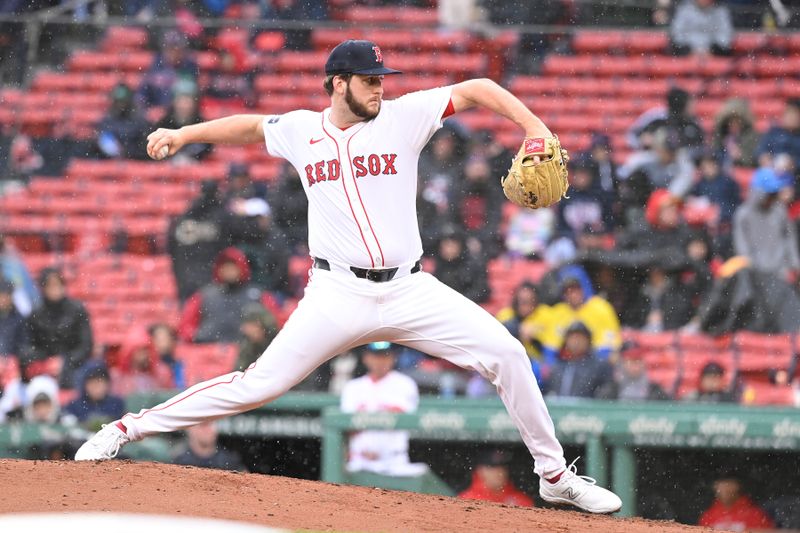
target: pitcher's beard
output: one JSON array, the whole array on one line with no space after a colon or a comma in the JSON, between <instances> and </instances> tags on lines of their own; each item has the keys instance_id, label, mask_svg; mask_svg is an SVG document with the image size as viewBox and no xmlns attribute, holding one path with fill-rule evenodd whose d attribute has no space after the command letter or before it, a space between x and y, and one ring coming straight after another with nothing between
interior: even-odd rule
<instances>
[{"instance_id":1,"label":"pitcher's beard","mask_svg":"<svg viewBox=\"0 0 800 533\"><path fill-rule=\"evenodd\" d=\"M380 103L376 112L373 112L368 109L367 106L355 101L348 83L345 95L345 100L350 110L354 115L366 120L370 120L376 117L380 110Z\"/></svg>"}]
</instances>

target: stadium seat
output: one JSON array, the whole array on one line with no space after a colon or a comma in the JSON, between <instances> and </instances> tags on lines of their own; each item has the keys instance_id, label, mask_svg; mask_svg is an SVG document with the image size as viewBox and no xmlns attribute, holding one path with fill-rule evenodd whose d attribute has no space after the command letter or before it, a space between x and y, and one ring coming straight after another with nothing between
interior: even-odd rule
<instances>
[{"instance_id":1,"label":"stadium seat","mask_svg":"<svg viewBox=\"0 0 800 533\"><path fill-rule=\"evenodd\" d=\"M572 48L577 54L587 53L591 54L604 53L616 53L621 52L626 41L626 35L624 31L592 30L584 30L576 32L572 40Z\"/></svg>"},{"instance_id":2,"label":"stadium seat","mask_svg":"<svg viewBox=\"0 0 800 533\"><path fill-rule=\"evenodd\" d=\"M233 371L238 352L236 345L224 344L189 344L181 343L176 346L175 353L176 359L184 363L184 373L187 386L218 377Z\"/></svg>"},{"instance_id":3,"label":"stadium seat","mask_svg":"<svg viewBox=\"0 0 800 533\"><path fill-rule=\"evenodd\" d=\"M741 399L741 403L745 405L764 406L772 405L779 406L795 406L800 400L800 394L791 385L779 386L773 384L756 381L747 381L743 388Z\"/></svg>"},{"instance_id":4,"label":"stadium seat","mask_svg":"<svg viewBox=\"0 0 800 533\"><path fill-rule=\"evenodd\" d=\"M147 30L143 27L121 26L110 26L101 42L100 46L104 51L118 53L123 51L140 50L146 47L148 40Z\"/></svg>"}]
</instances>

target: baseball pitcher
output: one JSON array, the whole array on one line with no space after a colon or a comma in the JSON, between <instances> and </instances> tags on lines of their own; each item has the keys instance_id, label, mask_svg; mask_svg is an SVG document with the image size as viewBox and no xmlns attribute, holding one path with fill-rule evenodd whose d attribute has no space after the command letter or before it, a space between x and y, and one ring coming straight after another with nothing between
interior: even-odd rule
<instances>
[{"instance_id":1,"label":"baseball pitcher","mask_svg":"<svg viewBox=\"0 0 800 533\"><path fill-rule=\"evenodd\" d=\"M417 165L420 152L448 116L478 106L513 120L527 137L502 184L508 198L533 209L557 202L567 191L566 153L548 128L514 96L489 79L474 79L451 86L416 92L391 100L383 100L383 78L401 73L385 66L380 48L372 42L348 40L335 47L326 61L324 87L331 98L331 106L321 112L298 110L280 115L236 115L172 130L160 128L148 136L147 153L154 159L164 159L191 143L265 143L270 155L288 160L298 171L309 201L309 248L314 261L310 279L300 304L263 355L245 371L232 373L196 385L157 406L130 414L102 429L78 450L76 460L112 459L126 443L253 409L282 395L323 362L354 347L378 341L386 341L411 347L477 372L493 383L534 459L543 500L572 505L593 513L611 513L622 507L619 497L577 473L574 464L567 466L551 420L522 344L485 310L420 269L422 249L416 214Z\"/></svg>"}]
</instances>

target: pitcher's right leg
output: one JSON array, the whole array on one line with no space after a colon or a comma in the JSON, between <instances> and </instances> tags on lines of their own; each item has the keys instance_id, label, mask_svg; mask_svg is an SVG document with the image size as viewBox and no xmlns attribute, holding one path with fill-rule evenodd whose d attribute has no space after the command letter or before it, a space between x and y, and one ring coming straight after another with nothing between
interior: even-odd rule
<instances>
[{"instance_id":1,"label":"pitcher's right leg","mask_svg":"<svg viewBox=\"0 0 800 533\"><path fill-rule=\"evenodd\" d=\"M83 446L76 457L82 459L107 459L96 455L115 455L118 448L129 440L139 440L149 435L183 429L207 420L212 420L247 411L277 398L308 375L318 366L333 356L357 345L361 337L375 329L375 302L370 294L352 290L352 286L337 278L337 274L315 270L304 297L285 325L261 357L246 370L233 372L196 385L155 407L124 416L120 421L126 432L124 436L116 424L109 425ZM103 450L95 452L90 445L95 438L106 443L96 442ZM123 443L115 442L115 438L125 438ZM109 448L114 453L105 453Z\"/></svg>"}]
</instances>

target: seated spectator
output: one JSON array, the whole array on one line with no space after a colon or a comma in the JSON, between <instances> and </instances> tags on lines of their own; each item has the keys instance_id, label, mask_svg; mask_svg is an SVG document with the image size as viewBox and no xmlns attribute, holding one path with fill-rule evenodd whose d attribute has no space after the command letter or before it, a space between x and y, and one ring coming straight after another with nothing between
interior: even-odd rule
<instances>
[{"instance_id":1,"label":"seated spectator","mask_svg":"<svg viewBox=\"0 0 800 533\"><path fill-rule=\"evenodd\" d=\"M170 369L174 380L175 388L181 389L186 387L183 362L175 358L175 350L177 342L177 333L173 327L165 323L155 323L148 330L152 346L158 356L159 360Z\"/></svg>"},{"instance_id":2,"label":"seated spectator","mask_svg":"<svg viewBox=\"0 0 800 533\"><path fill-rule=\"evenodd\" d=\"M593 133L590 146L588 150L577 158L584 164L589 171L592 177L591 181L594 188L600 191L604 194L606 200L612 200L617 191L617 170L616 165L612 158L612 150L610 138L606 135L601 133Z\"/></svg>"},{"instance_id":3,"label":"seated spectator","mask_svg":"<svg viewBox=\"0 0 800 533\"><path fill-rule=\"evenodd\" d=\"M453 202L459 226L463 228L471 238L475 238L480 242L486 257L493 257L497 255L500 246L498 242L499 228L502 216L502 206L505 200L501 189L497 185L490 172L489 161L481 155L472 154L466 163L463 177L454 192Z\"/></svg>"},{"instance_id":4,"label":"seated spectator","mask_svg":"<svg viewBox=\"0 0 800 533\"><path fill-rule=\"evenodd\" d=\"M277 321L271 313L259 304L251 304L245 309L240 329L242 338L239 342L239 351L235 370L245 370L261 356L278 333Z\"/></svg>"},{"instance_id":5,"label":"seated spectator","mask_svg":"<svg viewBox=\"0 0 800 533\"><path fill-rule=\"evenodd\" d=\"M558 359L552 367L547 383L548 394L552 396L563 397L595 398L602 397L613 378L613 371L611 365L606 361L596 358L592 348L592 334L587 326L581 322L574 322L565 330L563 344L558 355Z\"/></svg>"},{"instance_id":6,"label":"seated spectator","mask_svg":"<svg viewBox=\"0 0 800 533\"><path fill-rule=\"evenodd\" d=\"M721 166L717 157L712 151L705 151L701 157L700 162L700 180L690 192L690 196L706 198L710 203L719 207L719 223L724 227L729 228L735 211L741 202L741 192L738 184Z\"/></svg>"},{"instance_id":7,"label":"seated spectator","mask_svg":"<svg viewBox=\"0 0 800 533\"><path fill-rule=\"evenodd\" d=\"M31 277L28 270L11 245L0 232L0 276L13 284L14 288L13 297L13 301L17 309L22 315L27 317L35 307L39 305L41 301L41 297L38 289Z\"/></svg>"},{"instance_id":8,"label":"seated spectator","mask_svg":"<svg viewBox=\"0 0 800 533\"><path fill-rule=\"evenodd\" d=\"M659 332L679 329L690 321L694 315L693 296L692 287L684 283L680 276L680 272L666 270L657 265L653 265L648 269L646 281L639 291L639 297L634 302L634 309L628 310L626 315L629 325L647 332Z\"/></svg>"},{"instance_id":9,"label":"seated spectator","mask_svg":"<svg viewBox=\"0 0 800 533\"><path fill-rule=\"evenodd\" d=\"M24 349L27 344L27 331L24 317L19 312L14 304L13 299L14 288L12 283L0 277L0 356L12 356L17 357L22 354Z\"/></svg>"},{"instance_id":10,"label":"seated spectator","mask_svg":"<svg viewBox=\"0 0 800 533\"><path fill-rule=\"evenodd\" d=\"M443 283L477 303L485 302L489 299L490 293L488 283L486 267L468 251L464 235L458 230L454 228L446 229L438 247L438 253L435 259L435 275Z\"/></svg>"},{"instance_id":11,"label":"seated spectator","mask_svg":"<svg viewBox=\"0 0 800 533\"><path fill-rule=\"evenodd\" d=\"M715 499L711 506L699 517L698 525L708 527L716 530L737 531L762 530L773 529L775 525L770 517L742 491L741 483L738 478L732 475L727 475L717 478L714 482Z\"/></svg>"},{"instance_id":12,"label":"seated spectator","mask_svg":"<svg viewBox=\"0 0 800 533\"><path fill-rule=\"evenodd\" d=\"M695 54L702 55L712 54L717 55L730 55L734 33L731 15L727 6L714 0L685 0L678 6L670 27L670 34L672 42L673 52L677 55Z\"/></svg>"},{"instance_id":13,"label":"seated spectator","mask_svg":"<svg viewBox=\"0 0 800 533\"><path fill-rule=\"evenodd\" d=\"M617 245L619 249L643 252L640 263L644 264L681 265L685 264L685 250L690 237L690 233L686 225L681 212L681 200L664 189L658 189L652 193L648 201L645 213L646 226L640 229L633 229L623 234L618 238Z\"/></svg>"},{"instance_id":14,"label":"seated spectator","mask_svg":"<svg viewBox=\"0 0 800 533\"><path fill-rule=\"evenodd\" d=\"M111 92L111 105L107 113L96 127L97 135L95 143L100 155L106 158L123 159L146 159L145 144L143 140L147 134L149 125L140 114L134 103L134 93L127 85L120 83Z\"/></svg>"},{"instance_id":15,"label":"seated spectator","mask_svg":"<svg viewBox=\"0 0 800 533\"><path fill-rule=\"evenodd\" d=\"M687 401L710 403L730 403L738 401L738 395L734 379L729 387L725 379L725 369L718 363L713 361L706 364L701 371L698 389L687 394L683 399Z\"/></svg>"},{"instance_id":16,"label":"seated spectator","mask_svg":"<svg viewBox=\"0 0 800 533\"><path fill-rule=\"evenodd\" d=\"M155 128L179 129L184 126L198 123L204 120L200 113L198 91L196 83L188 80L178 80L173 87L173 99L164 117L156 124ZM212 152L212 144L194 143L183 147L180 151L171 158L174 163L189 163L206 158Z\"/></svg>"},{"instance_id":17,"label":"seated spectator","mask_svg":"<svg viewBox=\"0 0 800 533\"><path fill-rule=\"evenodd\" d=\"M665 106L649 109L637 118L626 134L626 139L630 147L639 150L651 150L654 146L654 137L657 131L666 128L672 132L676 140L675 145L679 148L683 147L688 148L692 152L703 147L705 134L703 129L694 113L694 101L690 93L679 87L672 87L667 91Z\"/></svg>"},{"instance_id":18,"label":"seated spectator","mask_svg":"<svg viewBox=\"0 0 800 533\"><path fill-rule=\"evenodd\" d=\"M168 229L167 250L172 260L172 267L177 286L179 300L184 301L212 279L212 266L217 255L231 243L232 217L221 200L217 182L207 181L202 184L200 195L193 201L188 210L172 221Z\"/></svg>"},{"instance_id":19,"label":"seated spectator","mask_svg":"<svg viewBox=\"0 0 800 533\"><path fill-rule=\"evenodd\" d=\"M367 374L346 383L341 393L340 407L343 412L350 413L364 412L369 413L387 412L400 413L410 413L416 411L420 397L416 383L409 377L394 370L395 362L395 349L389 342L375 342L366 346L362 353L362 361L367 370ZM368 471L386 475L403 476L418 475L426 472L426 465L411 463L408 454L409 435L407 431L390 431L368 430L355 433L350 436L347 470L351 472L360 471Z\"/></svg>"},{"instance_id":20,"label":"seated spectator","mask_svg":"<svg viewBox=\"0 0 800 533\"><path fill-rule=\"evenodd\" d=\"M307 255L307 247L308 225L307 219L308 201L302 183L294 167L286 162L283 166L272 196L281 200L272 205L274 223L286 233L290 249L299 255Z\"/></svg>"},{"instance_id":21,"label":"seated spectator","mask_svg":"<svg viewBox=\"0 0 800 533\"><path fill-rule=\"evenodd\" d=\"M465 499L486 501L523 507L534 507L533 500L513 485L510 474L510 457L505 453L499 450L493 450L483 454L478 458L470 486L458 495L459 498Z\"/></svg>"},{"instance_id":22,"label":"seated spectator","mask_svg":"<svg viewBox=\"0 0 800 533\"><path fill-rule=\"evenodd\" d=\"M784 153L774 155L772 167L780 180L786 185L780 192L779 199L788 206L795 207L792 202L800 196L800 179L796 178L797 169L791 155ZM793 215L792 218L794 221L797 217Z\"/></svg>"},{"instance_id":23,"label":"seated spectator","mask_svg":"<svg viewBox=\"0 0 800 533\"><path fill-rule=\"evenodd\" d=\"M532 209L517 209L510 219L505 239L505 247L509 254L513 256L535 259L541 259L546 256L547 248L554 234L556 216L553 208Z\"/></svg>"},{"instance_id":24,"label":"seated spectator","mask_svg":"<svg viewBox=\"0 0 800 533\"><path fill-rule=\"evenodd\" d=\"M131 331L123 342L120 351L118 364L110 369L112 388L112 394L123 397L133 394L169 390L175 389L175 385L171 370L160 358L153 346L151 339L147 331L138 327Z\"/></svg>"},{"instance_id":25,"label":"seated spectator","mask_svg":"<svg viewBox=\"0 0 800 533\"><path fill-rule=\"evenodd\" d=\"M247 471L240 457L234 452L221 448L218 443L218 433L215 422L209 421L186 429L186 449L172 460L175 464L215 469L237 471Z\"/></svg>"},{"instance_id":26,"label":"seated spectator","mask_svg":"<svg viewBox=\"0 0 800 533\"><path fill-rule=\"evenodd\" d=\"M18 188L22 185L26 185L32 176L43 167L44 161L42 157L35 149L31 137L21 133L14 136L9 149L8 169L8 173L3 176L0 185L0 192L14 187Z\"/></svg>"},{"instance_id":27,"label":"seated spectator","mask_svg":"<svg viewBox=\"0 0 800 533\"><path fill-rule=\"evenodd\" d=\"M122 398L110 394L111 385L109 371L102 362L92 361L85 367L83 375L83 381L80 385L80 393L78 397L67 405L64 410L65 414L74 417L74 421L86 428L98 430L104 424L117 420L125 414L125 404Z\"/></svg>"},{"instance_id":28,"label":"seated spectator","mask_svg":"<svg viewBox=\"0 0 800 533\"><path fill-rule=\"evenodd\" d=\"M25 389L24 420L29 423L44 424L57 424L60 418L60 411L58 383L53 379L48 376L38 376L32 380Z\"/></svg>"},{"instance_id":29,"label":"seated spectator","mask_svg":"<svg viewBox=\"0 0 800 533\"><path fill-rule=\"evenodd\" d=\"M0 424L10 420L52 424L58 422L60 408L58 398L58 384L52 376L39 375L28 381L21 379L17 379L7 384L0 399Z\"/></svg>"},{"instance_id":30,"label":"seated spectator","mask_svg":"<svg viewBox=\"0 0 800 533\"><path fill-rule=\"evenodd\" d=\"M756 155L759 165L763 167L772 166L774 157L781 153L787 153L792 157L796 168L800 168L800 98L794 98L787 101L779 124L772 126L761 138L756 151Z\"/></svg>"},{"instance_id":31,"label":"seated spectator","mask_svg":"<svg viewBox=\"0 0 800 533\"><path fill-rule=\"evenodd\" d=\"M526 281L520 284L513 293L510 306L502 309L497 313L496 317L514 337L520 340L523 344L529 357L541 357L542 342L539 338L544 328L544 318L550 310L550 306L540 303L537 286L531 282Z\"/></svg>"},{"instance_id":32,"label":"seated spectator","mask_svg":"<svg viewBox=\"0 0 800 533\"><path fill-rule=\"evenodd\" d=\"M239 338L239 332L244 312L249 303L261 303L275 315L279 315L279 309L271 294L261 290L250 283L251 273L246 257L240 250L231 247L221 251L214 263L214 280L196 292L185 304L178 329L179 336L184 342L207 343L235 343Z\"/></svg>"},{"instance_id":33,"label":"seated spectator","mask_svg":"<svg viewBox=\"0 0 800 533\"><path fill-rule=\"evenodd\" d=\"M667 128L662 128L653 133L652 148L632 154L618 171L618 178L623 181L630 179L637 173L641 173L646 176L651 187L656 188L666 188L673 196L683 197L690 191L694 183L695 168L688 150L681 148L679 138L674 130Z\"/></svg>"},{"instance_id":34,"label":"seated spectator","mask_svg":"<svg viewBox=\"0 0 800 533\"><path fill-rule=\"evenodd\" d=\"M602 397L609 399L628 401L665 401L671 399L658 384L654 383L648 378L645 360L645 350L635 345L627 345L621 351L621 359L614 371L614 380L603 390Z\"/></svg>"},{"instance_id":35,"label":"seated spectator","mask_svg":"<svg viewBox=\"0 0 800 533\"><path fill-rule=\"evenodd\" d=\"M755 270L776 275L784 279L794 279L800 270L800 256L795 226L789 218L785 204L779 200L780 191L790 186L771 168L762 167L756 171L751 182L751 189L747 201L735 211L733 227L734 249L736 254L747 257Z\"/></svg>"},{"instance_id":36,"label":"seated spectator","mask_svg":"<svg viewBox=\"0 0 800 533\"><path fill-rule=\"evenodd\" d=\"M191 82L197 82L199 71L197 64L191 56L186 38L174 30L166 33L162 39L161 50L141 82L137 96L137 100L145 109L153 106L164 107L168 106L173 98L173 88L179 80L185 79Z\"/></svg>"},{"instance_id":37,"label":"seated spectator","mask_svg":"<svg viewBox=\"0 0 800 533\"><path fill-rule=\"evenodd\" d=\"M245 72L240 59L230 51L224 49L219 51L218 60L218 65L210 74L206 95L212 98L225 101L231 104L238 104L252 108L257 103L253 87L252 73Z\"/></svg>"},{"instance_id":38,"label":"seated spectator","mask_svg":"<svg viewBox=\"0 0 800 533\"><path fill-rule=\"evenodd\" d=\"M492 180L496 179L507 174L513 154L502 144L498 141L491 130L480 130L473 133L470 137L471 144L470 149L470 154L485 159L489 167L489 175Z\"/></svg>"},{"instance_id":39,"label":"seated spectator","mask_svg":"<svg viewBox=\"0 0 800 533\"><path fill-rule=\"evenodd\" d=\"M560 235L570 238L577 245L578 249L596 248L602 246L602 237L610 232L613 226L613 219L610 202L607 201L608 197L599 187L594 186L590 166L585 162L579 161L571 166L570 185L568 196L560 201L556 207L558 215L558 231Z\"/></svg>"},{"instance_id":40,"label":"seated spectator","mask_svg":"<svg viewBox=\"0 0 800 533\"><path fill-rule=\"evenodd\" d=\"M444 127L435 133L429 143L420 156L419 163L419 187L422 198L436 206L437 213L441 215L451 215L454 194L461 177L464 173L464 148L462 139L452 128Z\"/></svg>"},{"instance_id":41,"label":"seated spectator","mask_svg":"<svg viewBox=\"0 0 800 533\"><path fill-rule=\"evenodd\" d=\"M545 327L541 337L544 346L545 360L550 362L563 346L567 329L576 321L580 321L583 327L587 327L590 332L593 350L602 358L607 358L610 353L621 345L621 328L616 312L608 302L599 296L586 292L592 290L588 280L582 281L577 275L570 273L565 276L561 282L562 301L554 305L545 318ZM584 283L588 284L588 289L584 287Z\"/></svg>"},{"instance_id":42,"label":"seated spectator","mask_svg":"<svg viewBox=\"0 0 800 533\"><path fill-rule=\"evenodd\" d=\"M30 315L27 325L29 345L20 359L22 370L29 377L51 371L54 359L62 370L58 371L60 387L65 388L75 387L74 372L92 355L93 339L88 312L82 303L66 296L66 287L64 279L60 271L53 268L46 268L40 273L39 284L44 296L43 304Z\"/></svg>"},{"instance_id":43,"label":"seated spectator","mask_svg":"<svg viewBox=\"0 0 800 533\"><path fill-rule=\"evenodd\" d=\"M729 170L733 166L742 166L751 167L756 166L756 152L759 142L759 135L755 128L755 123L748 100L740 98L733 98L726 101L723 107L716 115L713 133L712 146L713 151L720 157L723 169Z\"/></svg>"},{"instance_id":44,"label":"seated spectator","mask_svg":"<svg viewBox=\"0 0 800 533\"><path fill-rule=\"evenodd\" d=\"M252 180L248 165L240 163L233 163L228 166L227 181L225 185L224 200L223 200L229 211L236 211L235 202L243 200L256 199L267 200L267 190L263 183L257 183Z\"/></svg>"},{"instance_id":45,"label":"seated spectator","mask_svg":"<svg viewBox=\"0 0 800 533\"><path fill-rule=\"evenodd\" d=\"M289 260L290 252L288 240L282 230L273 224L271 208L262 198L251 198L247 200L240 199L233 202L232 233L233 244L246 255L252 274L252 283L261 289L271 291L283 296L289 293Z\"/></svg>"}]
</instances>

